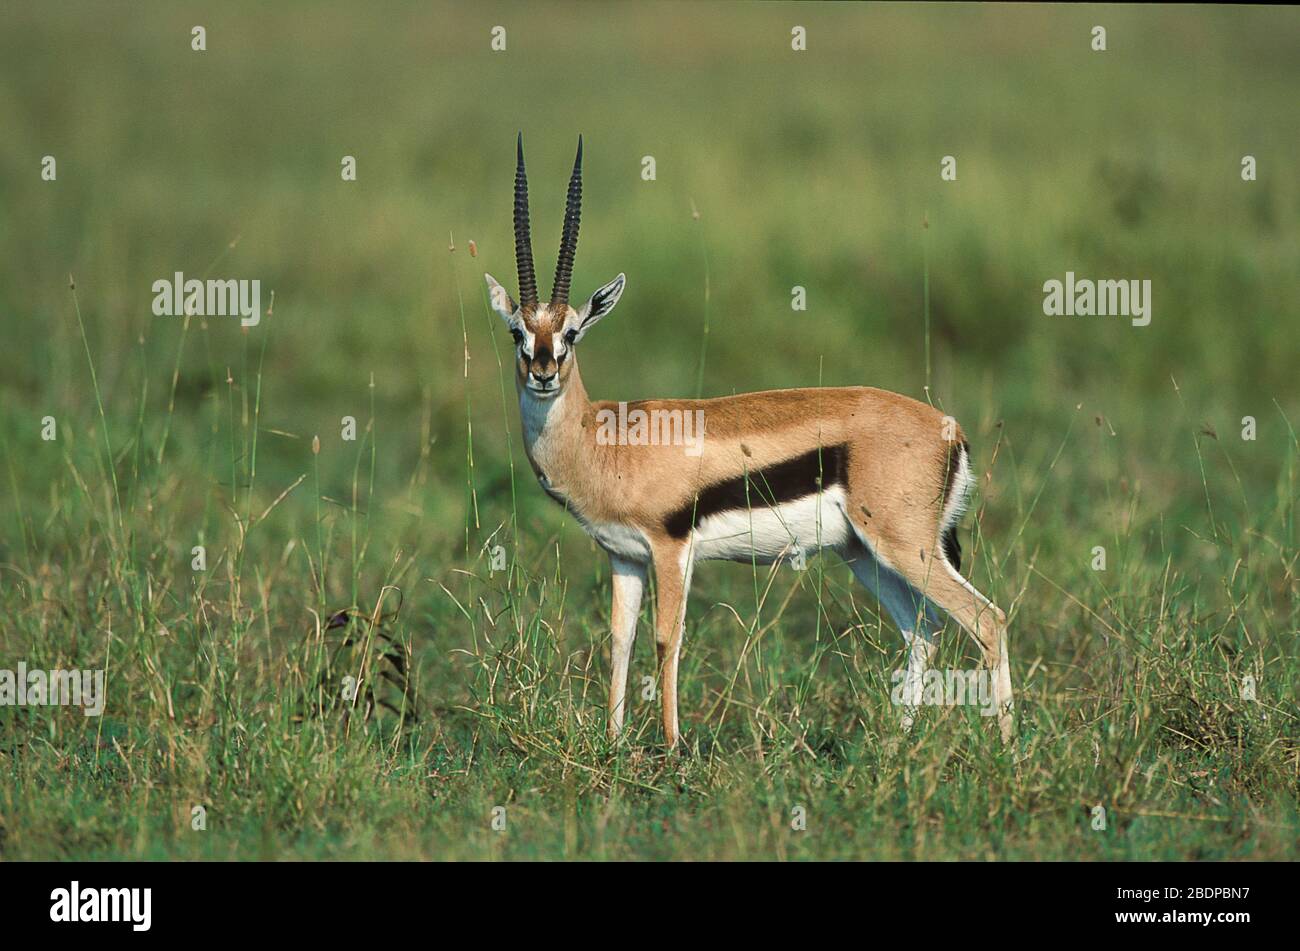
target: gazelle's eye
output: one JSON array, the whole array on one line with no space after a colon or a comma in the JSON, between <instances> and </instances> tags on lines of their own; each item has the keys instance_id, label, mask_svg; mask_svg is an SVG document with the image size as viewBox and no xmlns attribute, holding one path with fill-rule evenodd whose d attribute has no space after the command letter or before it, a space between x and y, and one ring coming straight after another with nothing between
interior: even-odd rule
<instances>
[{"instance_id":1,"label":"gazelle's eye","mask_svg":"<svg viewBox=\"0 0 1300 951\"><path fill-rule=\"evenodd\" d=\"M576 328L572 328L564 333L564 338L567 344L571 346L575 344L578 332Z\"/></svg>"},{"instance_id":2,"label":"gazelle's eye","mask_svg":"<svg viewBox=\"0 0 1300 951\"><path fill-rule=\"evenodd\" d=\"M514 343L517 345L521 344L523 340L523 334L520 329L512 327L511 332Z\"/></svg>"}]
</instances>

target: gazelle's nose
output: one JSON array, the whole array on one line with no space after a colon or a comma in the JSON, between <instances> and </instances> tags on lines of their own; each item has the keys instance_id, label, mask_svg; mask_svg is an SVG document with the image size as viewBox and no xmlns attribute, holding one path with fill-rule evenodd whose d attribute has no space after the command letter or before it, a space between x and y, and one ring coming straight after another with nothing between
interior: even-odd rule
<instances>
[{"instance_id":1,"label":"gazelle's nose","mask_svg":"<svg viewBox=\"0 0 1300 951\"><path fill-rule=\"evenodd\" d=\"M531 371L531 375L536 383L544 386L550 383L557 376L558 370L556 369L548 373L540 372L536 370Z\"/></svg>"}]
</instances>

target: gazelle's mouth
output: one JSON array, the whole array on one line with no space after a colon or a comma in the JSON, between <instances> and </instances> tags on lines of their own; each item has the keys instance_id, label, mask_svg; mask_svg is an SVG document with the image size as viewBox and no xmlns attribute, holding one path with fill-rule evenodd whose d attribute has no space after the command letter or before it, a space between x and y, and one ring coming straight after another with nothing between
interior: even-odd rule
<instances>
[{"instance_id":1,"label":"gazelle's mouth","mask_svg":"<svg viewBox=\"0 0 1300 951\"><path fill-rule=\"evenodd\" d=\"M532 384L526 384L525 388L530 392L536 396L544 398L549 398L557 395L559 391L559 387L539 387Z\"/></svg>"}]
</instances>

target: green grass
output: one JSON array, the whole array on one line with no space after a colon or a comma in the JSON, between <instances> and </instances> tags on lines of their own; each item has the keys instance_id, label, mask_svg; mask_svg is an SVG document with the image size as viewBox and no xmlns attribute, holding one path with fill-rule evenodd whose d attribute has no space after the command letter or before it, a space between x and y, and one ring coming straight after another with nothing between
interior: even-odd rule
<instances>
[{"instance_id":1,"label":"green grass","mask_svg":"<svg viewBox=\"0 0 1300 951\"><path fill-rule=\"evenodd\" d=\"M1296 541L1300 224L1296 9L720 5L454 7L170 4L143 15L93 3L0 14L0 304L6 349L0 381L0 667L108 668L108 706L102 719L65 709L0 707L0 858L892 858L1125 859L1295 858L1300 837ZM627 744L603 740L610 584L606 559L534 483L520 447L507 335L485 304L483 269L514 287L510 225L514 133L527 138L538 273L549 280L574 139L586 135L586 187L575 296L627 271L623 303L581 346L584 380L595 398L710 395L797 385L873 384L932 401L963 421L982 478L962 535L975 583L1009 610L1020 737L1005 750L992 723L965 708L931 709L904 735L888 695L902 640L833 557L799 572L710 564L697 571L681 670L684 753L667 755L640 680L655 670L647 605L633 659ZM153 317L151 283L176 272L261 280L275 310L258 325ZM1153 281L1153 323L1044 317L1041 284L1065 274ZM349 673L392 674L395 656L410 674L380 683L379 697L420 717L406 725L387 707L369 720L336 700ZM978 652L950 627L938 666L971 667ZM789 51L791 24L808 26L808 52ZM489 52L489 29L508 26L508 52ZM1092 24L1108 26L1108 52L1088 49ZM189 50L193 24L208 28L208 52ZM940 182L941 156L958 158L958 181ZM793 285L808 288L808 312L790 311ZM1259 180L1240 180L1243 154L1257 156ZM333 614L351 605L364 619L330 628ZM358 156L358 181L339 181L346 154ZM658 180L641 181L641 156L656 156ZM57 182L39 178L45 154L57 157ZM58 439L41 440L42 417L57 418ZM207 571L190 569L195 545L206 546Z\"/></svg>"}]
</instances>

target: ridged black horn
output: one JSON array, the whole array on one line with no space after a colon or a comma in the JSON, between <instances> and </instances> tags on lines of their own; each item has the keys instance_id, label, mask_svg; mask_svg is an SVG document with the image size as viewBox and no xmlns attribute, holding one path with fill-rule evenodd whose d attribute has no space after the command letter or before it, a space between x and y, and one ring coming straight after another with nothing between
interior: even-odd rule
<instances>
[{"instance_id":1,"label":"ridged black horn","mask_svg":"<svg viewBox=\"0 0 1300 951\"><path fill-rule=\"evenodd\" d=\"M517 164L514 199L514 231L520 301L521 308L535 307L538 301L537 285L531 246L527 184L521 131L517 141Z\"/></svg>"},{"instance_id":2,"label":"ridged black horn","mask_svg":"<svg viewBox=\"0 0 1300 951\"><path fill-rule=\"evenodd\" d=\"M579 230L582 186L582 137L579 136L576 158L568 190L562 236L552 296L552 303L567 304Z\"/></svg>"}]
</instances>

